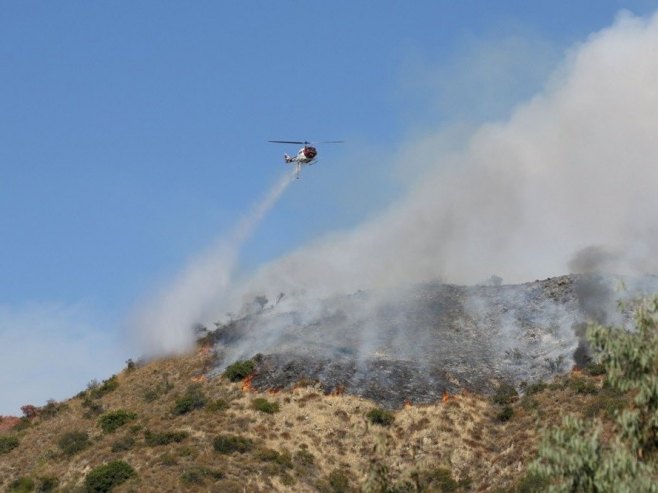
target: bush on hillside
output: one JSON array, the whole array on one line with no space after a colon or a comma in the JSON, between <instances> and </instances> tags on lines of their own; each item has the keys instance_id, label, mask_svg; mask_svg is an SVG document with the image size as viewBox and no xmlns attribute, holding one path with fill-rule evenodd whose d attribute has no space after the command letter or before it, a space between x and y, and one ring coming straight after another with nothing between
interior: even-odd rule
<instances>
[{"instance_id":1,"label":"bush on hillside","mask_svg":"<svg viewBox=\"0 0 658 493\"><path fill-rule=\"evenodd\" d=\"M58 446L66 456L72 456L90 446L89 436L86 432L80 431L73 431L62 434L58 441Z\"/></svg>"},{"instance_id":2,"label":"bush on hillside","mask_svg":"<svg viewBox=\"0 0 658 493\"><path fill-rule=\"evenodd\" d=\"M271 402L264 398L257 398L252 400L252 408L259 411L270 414L275 413L280 411L278 402Z\"/></svg>"},{"instance_id":3,"label":"bush on hillside","mask_svg":"<svg viewBox=\"0 0 658 493\"><path fill-rule=\"evenodd\" d=\"M503 405L508 405L515 401L518 397L518 393L515 388L511 385L507 383L502 383L497 389L495 393L492 397L492 401L496 404Z\"/></svg>"},{"instance_id":4,"label":"bush on hillside","mask_svg":"<svg viewBox=\"0 0 658 493\"><path fill-rule=\"evenodd\" d=\"M655 481L657 470L656 460L658 453L658 407L658 297L640 303L635 315L635 330L629 331L623 328L607 327L596 324L590 326L587 331L587 338L594 352L596 361L604 366L608 384L604 388L604 393L609 388L617 393L629 395L627 408L615 413L618 432L602 440L603 426L600 420L584 420L571 416L565 417L561 426L551 429L544 435L537 459L530 467L530 473L550 482L556 491L631 491L654 492L658 491Z\"/></svg>"},{"instance_id":5,"label":"bush on hillside","mask_svg":"<svg viewBox=\"0 0 658 493\"><path fill-rule=\"evenodd\" d=\"M118 410L109 412L101 416L98 421L100 428L106 433L111 433L132 420L136 419L137 415L135 413L120 409Z\"/></svg>"},{"instance_id":6,"label":"bush on hillside","mask_svg":"<svg viewBox=\"0 0 658 493\"><path fill-rule=\"evenodd\" d=\"M189 386L185 394L181 397L177 399L171 413L175 415L181 415L186 414L194 410L199 409L205 406L207 400L199 384L194 384Z\"/></svg>"},{"instance_id":7,"label":"bush on hillside","mask_svg":"<svg viewBox=\"0 0 658 493\"><path fill-rule=\"evenodd\" d=\"M35 481L28 477L22 477L17 479L10 483L8 491L10 493L29 493L35 490Z\"/></svg>"},{"instance_id":8,"label":"bush on hillside","mask_svg":"<svg viewBox=\"0 0 658 493\"><path fill-rule=\"evenodd\" d=\"M98 399L115 390L119 385L118 378L116 375L112 375L109 379L105 380L100 384L95 381L90 382L88 390L88 394L90 398L94 399Z\"/></svg>"},{"instance_id":9,"label":"bush on hillside","mask_svg":"<svg viewBox=\"0 0 658 493\"><path fill-rule=\"evenodd\" d=\"M119 460L115 460L94 469L88 473L85 479L85 487L87 492L92 493L103 493L111 491L115 487L121 484L132 477L137 475L135 471L127 462Z\"/></svg>"},{"instance_id":10,"label":"bush on hillside","mask_svg":"<svg viewBox=\"0 0 658 493\"><path fill-rule=\"evenodd\" d=\"M14 436L0 436L0 455L8 453L19 445L19 440Z\"/></svg>"},{"instance_id":11,"label":"bush on hillside","mask_svg":"<svg viewBox=\"0 0 658 493\"><path fill-rule=\"evenodd\" d=\"M223 454L242 453L250 451L253 447L253 441L245 437L234 435L218 435L213 442L213 447L215 451Z\"/></svg>"},{"instance_id":12,"label":"bush on hillside","mask_svg":"<svg viewBox=\"0 0 658 493\"><path fill-rule=\"evenodd\" d=\"M372 408L366 415L370 422L382 426L389 426L395 421L395 416L390 412L380 408Z\"/></svg>"},{"instance_id":13,"label":"bush on hillside","mask_svg":"<svg viewBox=\"0 0 658 493\"><path fill-rule=\"evenodd\" d=\"M254 362L251 360L245 360L241 361L238 361L228 366L222 375L227 378L232 382L236 382L242 380L254 372L255 366Z\"/></svg>"}]
</instances>

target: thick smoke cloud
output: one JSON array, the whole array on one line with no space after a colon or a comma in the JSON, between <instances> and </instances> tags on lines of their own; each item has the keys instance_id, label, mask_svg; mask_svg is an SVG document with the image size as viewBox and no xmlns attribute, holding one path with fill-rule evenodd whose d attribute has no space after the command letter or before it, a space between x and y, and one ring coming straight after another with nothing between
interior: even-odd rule
<instances>
[{"instance_id":1,"label":"thick smoke cloud","mask_svg":"<svg viewBox=\"0 0 658 493\"><path fill-rule=\"evenodd\" d=\"M480 126L462 151L436 155L416 153L413 142L402 155L411 160L428 160L432 166L415 189L375 219L351 231L329 235L266 266L234 292L240 297L246 293L303 292L319 295L394 286L436 278L459 283L478 283L497 273L507 282L519 282L566 273L569 266L581 270L601 266L620 273L656 272L655 250L658 245L658 196L655 192L658 174L655 158L658 154L658 15L645 20L623 13L613 25L574 47L540 94L517 107L508 120ZM591 253L615 252L598 258L592 265ZM431 147L424 139L422 149Z\"/></svg>"},{"instance_id":2,"label":"thick smoke cloud","mask_svg":"<svg viewBox=\"0 0 658 493\"><path fill-rule=\"evenodd\" d=\"M222 241L188 266L178 279L151 302L136 318L145 347L153 354L189 349L194 339L190 329L197 321L209 325L261 294L273 299L285 291L283 311L304 305L297 313L316 313L309 299L373 289L390 293L415 283L438 279L455 283L473 284L501 277L507 282L522 282L563 274L568 271L587 272L605 270L618 273L656 273L655 251L658 244L658 196L654 189L658 179L658 168L653 161L658 154L658 45L658 15L645 19L622 13L610 28L603 30L573 48L539 94L514 109L507 120L485 124L474 130L461 149L445 145L445 132L411 142L399 153L403 161L425 162L423 176L404 198L392 204L374 219L350 231L332 233L266 265L249 278L236 280L233 272L240 246L287 185L285 180L266 198L256 212L242 223L232 240ZM270 324L265 331L254 331L255 342L237 349L244 354L269 347L267 336L276 341L281 333ZM374 339L362 333L365 346Z\"/></svg>"}]
</instances>

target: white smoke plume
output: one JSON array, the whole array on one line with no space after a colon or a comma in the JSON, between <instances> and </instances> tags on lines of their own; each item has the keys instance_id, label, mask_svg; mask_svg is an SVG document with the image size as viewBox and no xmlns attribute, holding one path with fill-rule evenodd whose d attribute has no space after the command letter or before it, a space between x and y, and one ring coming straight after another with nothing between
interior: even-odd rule
<instances>
[{"instance_id":1,"label":"white smoke plume","mask_svg":"<svg viewBox=\"0 0 658 493\"><path fill-rule=\"evenodd\" d=\"M656 273L658 238L658 164L658 14L646 19L622 12L613 25L574 47L540 94L517 107L506 121L485 124L475 131L461 152L433 152L433 141L440 150L441 133L412 144L401 154L407 159L429 161L429 170L410 193L375 219L351 231L329 235L266 266L234 290L237 301L246 293L258 294L304 292L319 295L401 285L436 278L459 283L477 283L497 273L507 282L519 282L566 273L569 265L582 265L588 252L606 252L604 267L622 273Z\"/></svg>"},{"instance_id":2,"label":"white smoke plume","mask_svg":"<svg viewBox=\"0 0 658 493\"><path fill-rule=\"evenodd\" d=\"M134 328L139 348L147 355L157 355L181 352L190 349L194 343L194 326L207 320L223 302L234 271L241 247L250 237L267 212L271 209L282 195L295 175L287 173L275 184L253 210L238 223L231 235L221 238L207 251L193 259L173 281L166 286L154 297L142 306L130 325Z\"/></svg>"}]
</instances>

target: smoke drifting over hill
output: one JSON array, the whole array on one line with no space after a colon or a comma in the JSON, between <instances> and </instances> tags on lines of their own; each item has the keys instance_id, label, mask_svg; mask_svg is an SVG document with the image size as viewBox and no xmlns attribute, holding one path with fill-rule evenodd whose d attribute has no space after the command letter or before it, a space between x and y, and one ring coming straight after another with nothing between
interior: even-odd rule
<instances>
[{"instance_id":1,"label":"smoke drifting over hill","mask_svg":"<svg viewBox=\"0 0 658 493\"><path fill-rule=\"evenodd\" d=\"M421 281L439 277L451 282L466 283L480 282L495 273L510 281L517 282L564 273L572 259L575 268L583 264L589 254L607 252L602 266L618 272L655 272L656 266L658 195L654 192L658 178L656 129L658 125L658 16L645 20L622 14L612 27L594 35L581 45L574 48L542 93L517 108L508 121L484 125L475 132L464 151L449 155L432 155L431 138L420 147L425 152L417 153L413 146L403 154L410 160L430 160L435 166L409 195L373 221L354 230L326 237L264 267L247 285L258 291L272 287L278 290L298 290L349 291Z\"/></svg>"},{"instance_id":2,"label":"smoke drifting over hill","mask_svg":"<svg viewBox=\"0 0 658 493\"><path fill-rule=\"evenodd\" d=\"M193 326L208 318L216 309L217 300L222 299L230 285L240 249L266 214L274 205L281 196L293 178L294 174L286 174L275 184L251 212L241 220L228 238L221 238L216 244L201 255L191 261L173 282L145 304L136 315L133 325L137 328L138 343L147 354L166 354L184 351L193 346L194 342Z\"/></svg>"},{"instance_id":3,"label":"smoke drifting over hill","mask_svg":"<svg viewBox=\"0 0 658 493\"><path fill-rule=\"evenodd\" d=\"M303 293L307 299L365 290L393 288L439 278L454 283L478 283L497 273L506 281L519 282L562 274L569 269L583 273L603 269L623 273L650 273L656 271L658 196L655 192L658 170L654 162L658 152L658 14L646 20L623 13L611 27L595 34L571 50L559 70L547 82L543 91L514 110L508 120L481 125L460 152L436 153L432 142L441 140L440 134L409 144L404 159L429 161L428 171L413 190L378 217L350 231L331 234L261 268L254 276L235 282L229 275L241 241L222 243L193 264L151 307L139 324L148 328L148 344L164 340L156 350L172 350L189 343L189 327L196 322L211 322L258 295L273 297L284 291L289 297Z\"/></svg>"}]
</instances>

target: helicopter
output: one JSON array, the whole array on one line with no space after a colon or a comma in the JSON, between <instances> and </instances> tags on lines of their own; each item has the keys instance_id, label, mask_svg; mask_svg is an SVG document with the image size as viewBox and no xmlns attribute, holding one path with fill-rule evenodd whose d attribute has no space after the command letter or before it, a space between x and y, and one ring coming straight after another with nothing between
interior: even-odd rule
<instances>
[{"instance_id":1,"label":"helicopter","mask_svg":"<svg viewBox=\"0 0 658 493\"><path fill-rule=\"evenodd\" d=\"M287 164L295 163L296 167L296 177L298 180L302 165L311 165L317 161L316 157L318 153L316 148L311 144L328 144L343 143L343 141L319 141L315 142L303 141L290 141L270 140L271 143L292 144L302 144L304 147L299 150L296 156L291 156L284 152L284 159Z\"/></svg>"}]
</instances>

